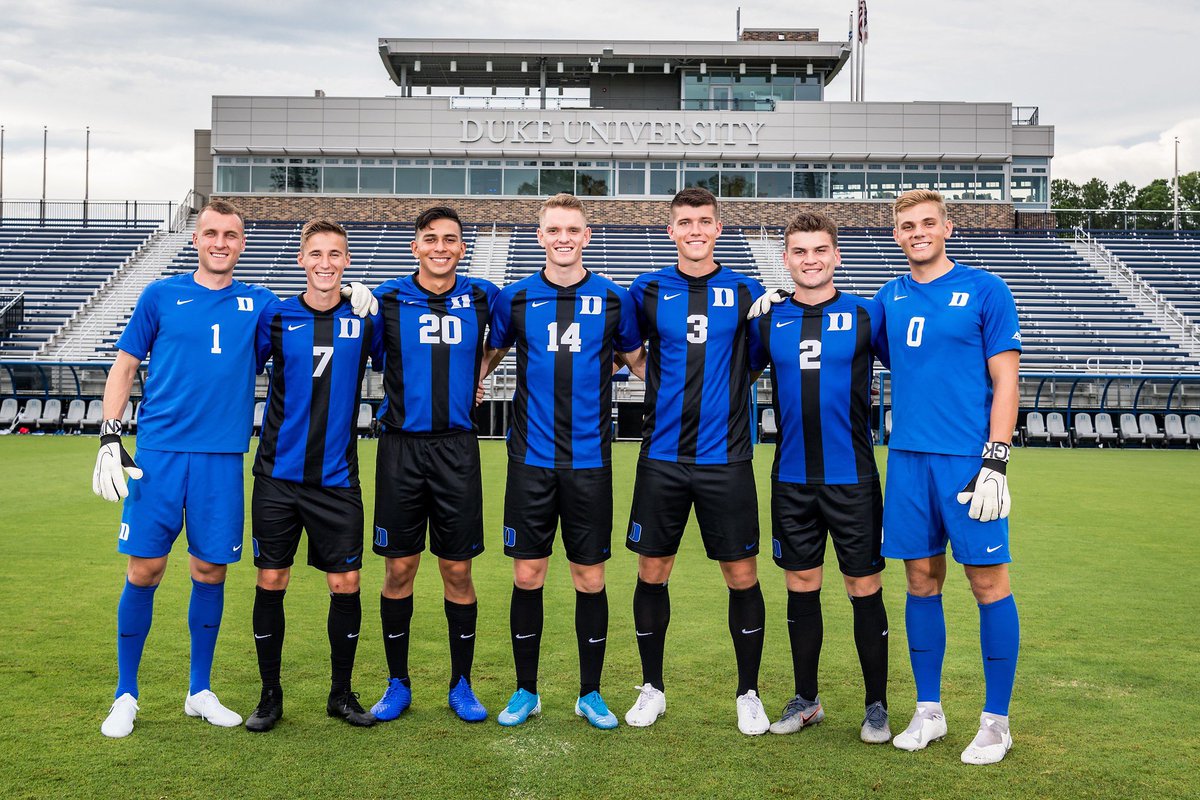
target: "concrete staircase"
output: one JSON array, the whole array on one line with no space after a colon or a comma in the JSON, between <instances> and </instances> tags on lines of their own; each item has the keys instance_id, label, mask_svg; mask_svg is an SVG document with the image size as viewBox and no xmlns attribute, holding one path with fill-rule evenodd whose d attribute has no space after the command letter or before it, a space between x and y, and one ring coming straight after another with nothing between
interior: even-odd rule
<instances>
[{"instance_id":1,"label":"concrete staircase","mask_svg":"<svg viewBox=\"0 0 1200 800\"><path fill-rule=\"evenodd\" d=\"M511 237L510 233L498 231L494 225L491 232L478 231L476 238L471 263L470 276L485 279L501 287L505 284L508 255Z\"/></svg>"},{"instance_id":2,"label":"concrete staircase","mask_svg":"<svg viewBox=\"0 0 1200 800\"><path fill-rule=\"evenodd\" d=\"M1139 275L1095 238L1085 231L1076 228L1074 240L1070 243L1072 248L1113 285L1116 290L1157 325L1168 336L1193 358L1200 359L1200 327L1193 323L1189 319Z\"/></svg>"},{"instance_id":3,"label":"concrete staircase","mask_svg":"<svg viewBox=\"0 0 1200 800\"><path fill-rule=\"evenodd\" d=\"M160 230L116 273L113 280L104 287L67 322L39 351L38 358L65 361L108 360L112 354L105 349L98 350L100 340L130 315L143 289L151 282L161 277L169 267L173 258L190 239L194 223L194 213L180 232Z\"/></svg>"},{"instance_id":4,"label":"concrete staircase","mask_svg":"<svg viewBox=\"0 0 1200 800\"><path fill-rule=\"evenodd\" d=\"M791 292L795 287L790 275L784 265L782 255L783 245L782 238L763 230L757 235L750 233L745 234L745 239L757 264L761 280L767 290L781 288Z\"/></svg>"}]
</instances>

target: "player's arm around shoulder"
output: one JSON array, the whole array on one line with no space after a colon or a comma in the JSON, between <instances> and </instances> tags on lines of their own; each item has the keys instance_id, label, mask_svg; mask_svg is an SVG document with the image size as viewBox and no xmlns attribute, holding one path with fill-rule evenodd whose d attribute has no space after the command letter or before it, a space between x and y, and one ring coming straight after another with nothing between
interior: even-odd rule
<instances>
[{"instance_id":1,"label":"player's arm around shoulder","mask_svg":"<svg viewBox=\"0 0 1200 800\"><path fill-rule=\"evenodd\" d=\"M877 299L878 294L875 299L863 299L863 305L869 316L871 327L871 352L878 359L885 369L890 369L890 352L888 347L886 321L886 311L882 302Z\"/></svg>"}]
</instances>

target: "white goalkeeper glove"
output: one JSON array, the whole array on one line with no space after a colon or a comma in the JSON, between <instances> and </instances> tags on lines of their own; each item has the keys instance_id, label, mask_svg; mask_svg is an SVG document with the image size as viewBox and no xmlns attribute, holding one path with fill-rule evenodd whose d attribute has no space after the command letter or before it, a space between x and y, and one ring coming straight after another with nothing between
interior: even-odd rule
<instances>
[{"instance_id":1,"label":"white goalkeeper glove","mask_svg":"<svg viewBox=\"0 0 1200 800\"><path fill-rule=\"evenodd\" d=\"M143 473L123 446L121 439L122 421L115 419L104 420L101 427L100 446L93 475L93 490L95 494L111 502L116 502L128 496L125 477L126 471L131 479L140 479Z\"/></svg>"},{"instance_id":2,"label":"white goalkeeper glove","mask_svg":"<svg viewBox=\"0 0 1200 800\"><path fill-rule=\"evenodd\" d=\"M378 313L379 309L378 301L366 285L359 282L352 282L351 284L342 286L340 290L341 296L350 300L353 313L359 317L364 317Z\"/></svg>"},{"instance_id":3,"label":"white goalkeeper glove","mask_svg":"<svg viewBox=\"0 0 1200 800\"><path fill-rule=\"evenodd\" d=\"M747 314L747 319L752 320L762 316L771 311L773 305L784 301L790 297L791 293L783 289L778 288L769 290L759 297L752 305Z\"/></svg>"},{"instance_id":4,"label":"white goalkeeper glove","mask_svg":"<svg viewBox=\"0 0 1200 800\"><path fill-rule=\"evenodd\" d=\"M1009 517L1011 501L1007 483L1006 470L1010 452L1010 445L1002 442L990 442L985 445L982 455L983 461L979 472L957 496L958 503L963 504L971 503L968 513L970 518L984 522L988 522Z\"/></svg>"}]
</instances>

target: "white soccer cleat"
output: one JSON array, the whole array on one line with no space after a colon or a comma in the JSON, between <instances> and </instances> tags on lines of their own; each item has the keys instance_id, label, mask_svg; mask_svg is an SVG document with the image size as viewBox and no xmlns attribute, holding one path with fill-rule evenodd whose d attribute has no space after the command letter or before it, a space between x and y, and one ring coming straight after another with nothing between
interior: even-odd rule
<instances>
[{"instance_id":1,"label":"white soccer cleat","mask_svg":"<svg viewBox=\"0 0 1200 800\"><path fill-rule=\"evenodd\" d=\"M124 693L114 701L106 718L102 724L100 730L103 735L110 738L122 738L127 736L133 731L135 718L139 709L136 699L129 693Z\"/></svg>"},{"instance_id":2,"label":"white soccer cleat","mask_svg":"<svg viewBox=\"0 0 1200 800\"><path fill-rule=\"evenodd\" d=\"M210 690L203 690L195 694L187 696L185 700L184 710L187 715L193 717L199 717L212 724L221 727L233 727L240 726L243 721L240 715L222 705L214 693Z\"/></svg>"},{"instance_id":3,"label":"white soccer cleat","mask_svg":"<svg viewBox=\"0 0 1200 800\"><path fill-rule=\"evenodd\" d=\"M665 694L648 683L643 685L635 687L640 693L637 701L625 716L625 720L628 725L634 727L647 727L655 723L659 717L665 714L666 708Z\"/></svg>"},{"instance_id":4,"label":"white soccer cleat","mask_svg":"<svg viewBox=\"0 0 1200 800\"><path fill-rule=\"evenodd\" d=\"M915 751L923 749L931 743L944 737L947 733L947 725L940 703L924 703L918 705L915 713L908 727L892 740L894 747L909 751Z\"/></svg>"},{"instance_id":5,"label":"white soccer cleat","mask_svg":"<svg viewBox=\"0 0 1200 800\"><path fill-rule=\"evenodd\" d=\"M753 736L765 734L769 730L770 722L763 705L755 690L748 690L745 694L738 696L736 702L738 722L738 728L743 734Z\"/></svg>"},{"instance_id":6,"label":"white soccer cleat","mask_svg":"<svg viewBox=\"0 0 1200 800\"><path fill-rule=\"evenodd\" d=\"M866 708L863 724L860 730L860 738L864 743L873 744L885 744L891 740L892 736L889 724L889 717L888 712L881 701L876 701Z\"/></svg>"},{"instance_id":7,"label":"white soccer cleat","mask_svg":"<svg viewBox=\"0 0 1200 800\"><path fill-rule=\"evenodd\" d=\"M985 712L981 714L980 727L973 741L961 754L961 761L966 764L982 765L997 763L1003 759L1012 746L1012 737L1008 728L1007 717Z\"/></svg>"},{"instance_id":8,"label":"white soccer cleat","mask_svg":"<svg viewBox=\"0 0 1200 800\"><path fill-rule=\"evenodd\" d=\"M815 700L808 700L796 694L787 703L779 720L770 725L770 731L775 734L790 734L798 731L802 728L820 723L826 717L818 696Z\"/></svg>"}]
</instances>

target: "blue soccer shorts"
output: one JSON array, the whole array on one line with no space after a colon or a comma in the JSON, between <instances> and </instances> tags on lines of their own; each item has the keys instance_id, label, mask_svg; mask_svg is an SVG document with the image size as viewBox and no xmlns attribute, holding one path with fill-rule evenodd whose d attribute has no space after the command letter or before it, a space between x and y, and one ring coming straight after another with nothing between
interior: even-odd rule
<instances>
[{"instance_id":1,"label":"blue soccer shorts","mask_svg":"<svg viewBox=\"0 0 1200 800\"><path fill-rule=\"evenodd\" d=\"M216 564L236 563L242 556L244 515L243 453L196 453L160 451L138 448L135 458L144 475L141 479L128 481L129 495L124 504L117 551L130 556L156 558L168 555L186 520L188 552L199 559Z\"/></svg>"},{"instance_id":2,"label":"blue soccer shorts","mask_svg":"<svg viewBox=\"0 0 1200 800\"><path fill-rule=\"evenodd\" d=\"M949 541L955 561L965 565L984 566L1011 562L1008 519L980 522L968 516L969 505L959 504L956 497L979 471L982 462L980 457L947 455L895 450L890 450L888 455L884 502L882 555L887 558L915 559L944 554Z\"/></svg>"}]
</instances>

